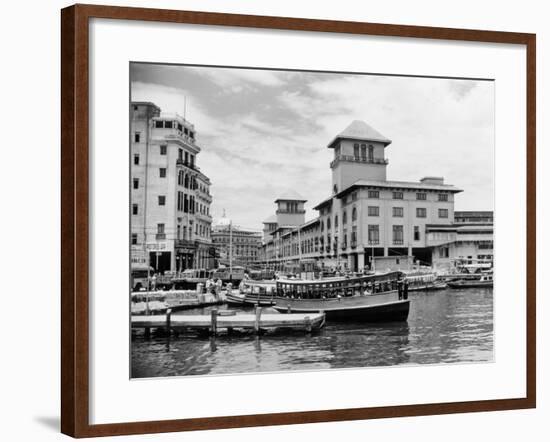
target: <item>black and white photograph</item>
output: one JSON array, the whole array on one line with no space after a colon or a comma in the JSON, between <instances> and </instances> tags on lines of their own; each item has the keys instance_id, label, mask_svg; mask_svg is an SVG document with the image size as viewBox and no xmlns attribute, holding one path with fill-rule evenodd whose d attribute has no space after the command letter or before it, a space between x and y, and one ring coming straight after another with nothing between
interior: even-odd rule
<instances>
[{"instance_id":1,"label":"black and white photograph","mask_svg":"<svg viewBox=\"0 0 550 442\"><path fill-rule=\"evenodd\" d=\"M131 378L201 375L225 375L436 364L492 363L494 359L493 255L495 120L494 80L482 78L421 77L367 72L334 72L263 69L240 66L177 65L137 62L130 63L129 191L131 340L130 344Z\"/></svg>"}]
</instances>

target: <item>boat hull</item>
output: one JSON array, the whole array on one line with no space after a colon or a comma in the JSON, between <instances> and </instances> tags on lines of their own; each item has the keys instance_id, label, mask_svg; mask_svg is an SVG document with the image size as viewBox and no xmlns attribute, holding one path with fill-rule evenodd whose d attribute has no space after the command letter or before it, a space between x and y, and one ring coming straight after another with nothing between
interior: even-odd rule
<instances>
[{"instance_id":1,"label":"boat hull","mask_svg":"<svg viewBox=\"0 0 550 442\"><path fill-rule=\"evenodd\" d=\"M366 322L385 322L406 321L408 317L410 308L410 300L406 299L387 303L362 305L335 307L329 307L325 305L319 305L316 307L295 305L285 306L279 302L272 307L281 313L315 313L321 311L325 313L327 321L343 321Z\"/></svg>"},{"instance_id":2,"label":"boat hull","mask_svg":"<svg viewBox=\"0 0 550 442\"><path fill-rule=\"evenodd\" d=\"M466 281L464 282L449 282L447 283L448 287L450 287L454 289L469 288L493 288L493 281L480 282L478 281Z\"/></svg>"},{"instance_id":3,"label":"boat hull","mask_svg":"<svg viewBox=\"0 0 550 442\"><path fill-rule=\"evenodd\" d=\"M269 306L273 305L274 301L272 296L266 296L248 295L244 295L240 293L236 294L232 293L227 293L225 299L228 304L244 306Z\"/></svg>"},{"instance_id":4,"label":"boat hull","mask_svg":"<svg viewBox=\"0 0 550 442\"><path fill-rule=\"evenodd\" d=\"M439 283L433 283L417 286L409 286L408 289L409 292L418 291L432 291L445 289L447 287L447 283L443 282Z\"/></svg>"}]
</instances>

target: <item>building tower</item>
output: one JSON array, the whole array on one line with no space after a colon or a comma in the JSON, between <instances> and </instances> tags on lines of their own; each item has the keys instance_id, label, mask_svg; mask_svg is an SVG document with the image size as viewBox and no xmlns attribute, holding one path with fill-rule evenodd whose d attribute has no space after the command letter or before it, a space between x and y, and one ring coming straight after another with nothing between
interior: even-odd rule
<instances>
[{"instance_id":1,"label":"building tower","mask_svg":"<svg viewBox=\"0 0 550 442\"><path fill-rule=\"evenodd\" d=\"M355 120L329 143L327 147L334 149L334 159L330 165L332 172L332 192L335 194L347 188L358 180L381 181L386 181L386 169L388 162L384 155L384 151L391 141L364 122L359 120Z\"/></svg>"},{"instance_id":2,"label":"building tower","mask_svg":"<svg viewBox=\"0 0 550 442\"><path fill-rule=\"evenodd\" d=\"M307 200L305 199L293 190L288 190L274 201L277 205L276 216L276 222L278 227L291 226L297 226L303 224L305 221L305 210L304 205Z\"/></svg>"}]
</instances>

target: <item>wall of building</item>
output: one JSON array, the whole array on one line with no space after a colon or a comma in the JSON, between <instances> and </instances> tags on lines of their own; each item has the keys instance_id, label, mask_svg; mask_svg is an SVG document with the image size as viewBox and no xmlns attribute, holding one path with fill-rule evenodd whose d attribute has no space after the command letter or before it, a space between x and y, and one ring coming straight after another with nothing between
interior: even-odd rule
<instances>
[{"instance_id":1,"label":"wall of building","mask_svg":"<svg viewBox=\"0 0 550 442\"><path fill-rule=\"evenodd\" d=\"M361 161L357 162L346 160L338 160L339 156L354 157L354 143L370 145L374 146L374 157L375 161L384 161L384 147L383 143L369 141L365 142L346 140L340 141L340 152L338 155L338 149L334 149L334 158L332 170L332 177L333 191L336 184L338 192L345 189L357 181L362 179L382 181L386 181L386 164L365 162Z\"/></svg>"}]
</instances>

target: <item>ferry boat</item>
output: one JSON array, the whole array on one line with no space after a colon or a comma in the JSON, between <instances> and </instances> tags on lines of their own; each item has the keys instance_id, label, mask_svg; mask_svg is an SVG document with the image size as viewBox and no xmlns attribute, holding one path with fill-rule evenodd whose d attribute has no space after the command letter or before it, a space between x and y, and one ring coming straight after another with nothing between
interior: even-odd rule
<instances>
[{"instance_id":1,"label":"ferry boat","mask_svg":"<svg viewBox=\"0 0 550 442\"><path fill-rule=\"evenodd\" d=\"M263 281L247 280L243 280L240 285L238 290L227 291L226 300L229 304L256 306L270 306L274 303L274 299L276 292L276 281L274 280Z\"/></svg>"},{"instance_id":2,"label":"ferry boat","mask_svg":"<svg viewBox=\"0 0 550 442\"><path fill-rule=\"evenodd\" d=\"M465 279L461 280L451 281L447 283L448 286L455 289L466 288L493 288L493 273L488 273L480 276L479 279Z\"/></svg>"},{"instance_id":3,"label":"ferry boat","mask_svg":"<svg viewBox=\"0 0 550 442\"><path fill-rule=\"evenodd\" d=\"M351 277L343 277L315 280L277 280L276 285L276 295L273 308L282 313L304 313L325 312L327 320L347 320L371 322L405 321L408 316L410 304L408 297L408 285L402 272L396 271L381 274Z\"/></svg>"},{"instance_id":4,"label":"ferry boat","mask_svg":"<svg viewBox=\"0 0 550 442\"><path fill-rule=\"evenodd\" d=\"M454 259L452 268L446 273L439 275L439 279L449 282L451 281L466 280L472 280L477 281L483 273L492 272L493 267L493 263L492 259L476 259L472 258L470 259L461 257Z\"/></svg>"}]
</instances>

